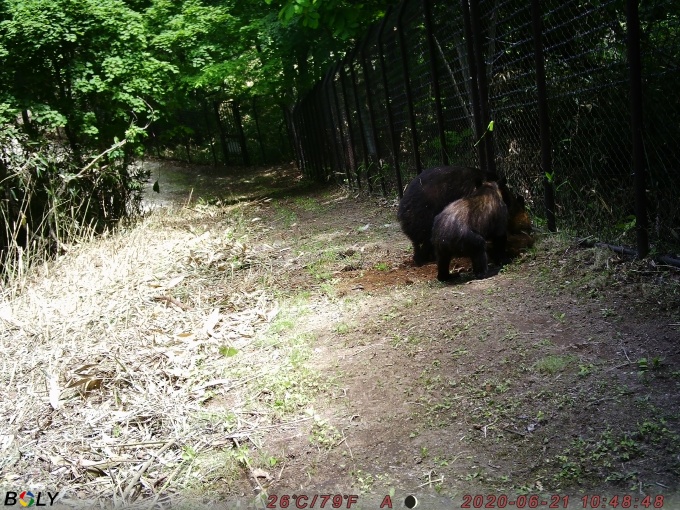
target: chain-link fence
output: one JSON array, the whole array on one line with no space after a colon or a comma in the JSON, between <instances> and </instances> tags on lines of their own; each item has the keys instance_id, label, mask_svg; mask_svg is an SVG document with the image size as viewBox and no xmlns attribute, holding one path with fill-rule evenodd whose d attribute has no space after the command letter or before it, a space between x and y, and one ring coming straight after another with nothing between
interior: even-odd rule
<instances>
[{"instance_id":1,"label":"chain-link fence","mask_svg":"<svg viewBox=\"0 0 680 510\"><path fill-rule=\"evenodd\" d=\"M680 2L673 0L649 0L640 5L634 0L603 0L595 3L572 0L464 0L457 2L438 0L405 0L391 10L342 61L333 66L314 90L297 104L290 121L297 162L307 175L395 196L423 168L445 164L479 166L492 176L506 176L513 189L524 196L538 222L613 244L636 246L638 254L680 252L680 144L680 93ZM493 119L493 131L486 129Z\"/></svg>"},{"instance_id":2,"label":"chain-link fence","mask_svg":"<svg viewBox=\"0 0 680 510\"><path fill-rule=\"evenodd\" d=\"M172 118L164 118L154 124L151 129L150 144L154 153L159 157L167 156L193 163L219 165L260 165L277 163L291 159L290 137L283 106L262 98L254 97L242 101L211 98L196 99L193 104L175 112Z\"/></svg>"}]
</instances>

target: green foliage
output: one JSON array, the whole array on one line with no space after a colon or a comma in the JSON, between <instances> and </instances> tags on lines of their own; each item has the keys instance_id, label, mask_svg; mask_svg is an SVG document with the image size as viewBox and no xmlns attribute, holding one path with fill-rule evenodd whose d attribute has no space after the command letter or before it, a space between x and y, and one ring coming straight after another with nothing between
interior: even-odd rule
<instances>
[{"instance_id":1,"label":"green foliage","mask_svg":"<svg viewBox=\"0 0 680 510\"><path fill-rule=\"evenodd\" d=\"M54 231L55 220L66 210L77 211L72 219L79 225L115 220L129 212L129 201L141 187L129 170L134 157L141 154L149 125L160 126L163 138L184 147L188 158L191 145L209 144L214 153L214 133L200 131L192 117L214 115L213 107L234 100L241 104L250 104L260 112L260 125L273 126L278 143L286 133L281 119L274 125L270 111L276 111L279 117L324 73L329 63L348 48L369 23L382 15L386 0L375 0L359 4L338 0L327 2L300 0L293 2L218 2L207 0L7 0L0 3L0 137L3 148L0 169L0 197L7 206L1 211L8 228L0 238L0 251L20 241L18 231L27 226L30 238Z\"/></svg>"},{"instance_id":2,"label":"green foliage","mask_svg":"<svg viewBox=\"0 0 680 510\"><path fill-rule=\"evenodd\" d=\"M328 65L352 45L368 24L382 14L384 0L355 5L348 2L302 2L288 7L277 1L241 2L228 3L203 0L153 0L142 13L152 55L159 60L175 67L178 72L166 81L165 101L159 111L161 122L154 127L154 142L159 156L167 147L173 155L179 153L189 161L207 162L218 158L227 163L232 155L239 159L241 153L225 146L229 144L219 137L221 128L233 135L236 129L232 120L223 118L224 126L218 126L214 105L232 101L241 107L243 127L250 155L271 161L288 152L283 114L326 72ZM259 128L264 134L255 133L255 108L259 117ZM192 128L196 132L181 131L182 127ZM262 149L262 138L268 143L267 149Z\"/></svg>"},{"instance_id":3,"label":"green foliage","mask_svg":"<svg viewBox=\"0 0 680 510\"><path fill-rule=\"evenodd\" d=\"M119 0L21 0L7 3L8 18L0 24L0 35L8 56L0 79L11 94L4 102L4 110L31 110L33 130L46 131L61 127L66 129L71 148L77 156L82 148L95 147L102 149L111 144L115 136L122 137L129 124L147 121L152 114L145 98L161 99L169 73L176 71L174 66L159 60L149 53L142 16Z\"/></svg>"},{"instance_id":4,"label":"green foliage","mask_svg":"<svg viewBox=\"0 0 680 510\"><path fill-rule=\"evenodd\" d=\"M278 25L268 33L280 36L277 46L269 47L270 55L283 64L284 70L282 78L285 86L294 85L301 94L317 79L321 77L331 63L340 55L360 36L370 24L383 16L386 8L391 3L384 0L373 0L358 2L346 0L265 0L266 4L278 9ZM275 19L267 18L268 23L274 23ZM286 67L295 66L293 70Z\"/></svg>"},{"instance_id":5,"label":"green foliage","mask_svg":"<svg viewBox=\"0 0 680 510\"><path fill-rule=\"evenodd\" d=\"M177 2L165 0L157 0L146 13L147 28L152 36L151 47L159 58L171 63L179 70L179 83L185 91L207 85L219 87L223 82L219 79L215 79L214 73L207 73L213 76L213 80L206 79L205 72L213 66L229 61L231 57L239 55L243 45L240 44L238 31L235 25L235 18L223 6L206 6L199 0L190 0L183 2ZM228 79L226 75L221 76Z\"/></svg>"},{"instance_id":6,"label":"green foliage","mask_svg":"<svg viewBox=\"0 0 680 510\"><path fill-rule=\"evenodd\" d=\"M39 252L53 252L63 243L93 227L97 229L128 214L140 188L138 177L129 167L133 157L139 154L146 132L142 125L150 123L155 114L149 104L163 105L164 84L176 69L173 64L159 60L150 53L142 14L133 10L122 0L14 0L3 3L0 12L0 54L3 60L0 70L0 160L0 196L4 198L0 212L6 227L0 234L1 265L6 266L18 250L30 247Z\"/></svg>"},{"instance_id":7,"label":"green foliage","mask_svg":"<svg viewBox=\"0 0 680 510\"><path fill-rule=\"evenodd\" d=\"M479 143L483 140L487 133L492 133L494 130L494 126L495 124L493 120L491 120L488 125L485 131L481 136L472 146L477 147Z\"/></svg>"},{"instance_id":8,"label":"green foliage","mask_svg":"<svg viewBox=\"0 0 680 510\"><path fill-rule=\"evenodd\" d=\"M286 24L291 23L314 29L322 28L330 31L334 37L347 40L357 35L361 28L381 17L387 4L383 1L365 1L360 3L343 0L327 0L322 2L317 0L289 0L282 2L278 17ZM272 4L275 0L265 0L267 4Z\"/></svg>"}]
</instances>

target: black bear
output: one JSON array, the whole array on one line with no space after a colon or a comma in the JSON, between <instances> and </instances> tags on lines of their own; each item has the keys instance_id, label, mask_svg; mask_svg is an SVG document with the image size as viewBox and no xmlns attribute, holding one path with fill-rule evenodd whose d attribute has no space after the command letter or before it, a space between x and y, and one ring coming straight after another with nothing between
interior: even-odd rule
<instances>
[{"instance_id":1,"label":"black bear","mask_svg":"<svg viewBox=\"0 0 680 510\"><path fill-rule=\"evenodd\" d=\"M508 207L504 201L501 190L496 182L484 182L469 196L456 200L443 209L434 219L432 230L432 242L437 260L438 270L437 279L444 282L450 279L449 266L453 256L471 257L474 274L478 277L483 277L487 271L486 239L490 239L493 243L492 257L497 264L501 261L505 251L508 221Z\"/></svg>"},{"instance_id":2,"label":"black bear","mask_svg":"<svg viewBox=\"0 0 680 510\"><path fill-rule=\"evenodd\" d=\"M447 166L425 169L409 183L400 202L397 216L403 231L413 244L414 250L413 258L415 265L419 266L434 260L434 253L431 241L432 227L435 216L441 212L449 203L472 194L484 179L484 173L479 169L467 167Z\"/></svg>"}]
</instances>

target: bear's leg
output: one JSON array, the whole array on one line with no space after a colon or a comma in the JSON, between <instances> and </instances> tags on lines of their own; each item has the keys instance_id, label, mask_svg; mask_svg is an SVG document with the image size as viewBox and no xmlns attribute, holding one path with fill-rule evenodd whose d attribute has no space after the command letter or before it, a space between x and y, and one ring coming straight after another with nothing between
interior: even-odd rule
<instances>
[{"instance_id":1,"label":"bear's leg","mask_svg":"<svg viewBox=\"0 0 680 510\"><path fill-rule=\"evenodd\" d=\"M413 244L414 253L413 258L414 265L419 267L423 265L427 262L426 255L423 243L418 243L414 241Z\"/></svg>"},{"instance_id":2,"label":"bear's leg","mask_svg":"<svg viewBox=\"0 0 680 510\"><path fill-rule=\"evenodd\" d=\"M502 235L500 236L495 236L492 240L492 246L490 254L494 264L500 266L511 261L507 253L507 235Z\"/></svg>"},{"instance_id":3,"label":"bear's leg","mask_svg":"<svg viewBox=\"0 0 680 510\"><path fill-rule=\"evenodd\" d=\"M424 264L425 263L436 261L436 257L434 247L429 239L423 243L421 252Z\"/></svg>"},{"instance_id":4,"label":"bear's leg","mask_svg":"<svg viewBox=\"0 0 680 510\"><path fill-rule=\"evenodd\" d=\"M488 261L486 251L486 243L484 238L477 234L473 234L473 238L469 239L470 254L472 261L473 272L477 278L483 278L488 269Z\"/></svg>"},{"instance_id":5,"label":"bear's leg","mask_svg":"<svg viewBox=\"0 0 680 510\"><path fill-rule=\"evenodd\" d=\"M437 278L440 281L449 281L452 277L449 271L449 268L452 256L447 250L441 250L441 249L437 251L437 265L438 269Z\"/></svg>"}]
</instances>

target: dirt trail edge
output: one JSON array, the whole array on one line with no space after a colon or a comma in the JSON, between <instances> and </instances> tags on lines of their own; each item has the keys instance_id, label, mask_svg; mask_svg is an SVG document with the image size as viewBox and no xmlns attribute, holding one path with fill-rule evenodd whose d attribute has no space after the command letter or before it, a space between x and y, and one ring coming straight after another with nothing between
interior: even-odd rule
<instances>
[{"instance_id":1,"label":"dirt trail edge","mask_svg":"<svg viewBox=\"0 0 680 510\"><path fill-rule=\"evenodd\" d=\"M575 246L559 236L540 236L535 247L487 279L473 280L463 260L461 277L447 285L436 281L436 266L412 267L409 243L396 222L396 200L377 199L299 179L292 166L256 169L221 179L213 197L193 197L187 206L155 211L133 226L77 247L55 262L36 269L20 289L3 288L0 303L0 490L60 493L56 501L64 507L84 507L84 502L131 507L195 506L197 502L277 498L321 494L342 495L344 508L354 494L369 507L389 494L399 509L409 493L423 500L465 502L465 494L490 498L538 495L542 501L567 497L572 508L613 500L669 509L680 490L680 275L647 261L631 261L605 250Z\"/></svg>"}]
</instances>

